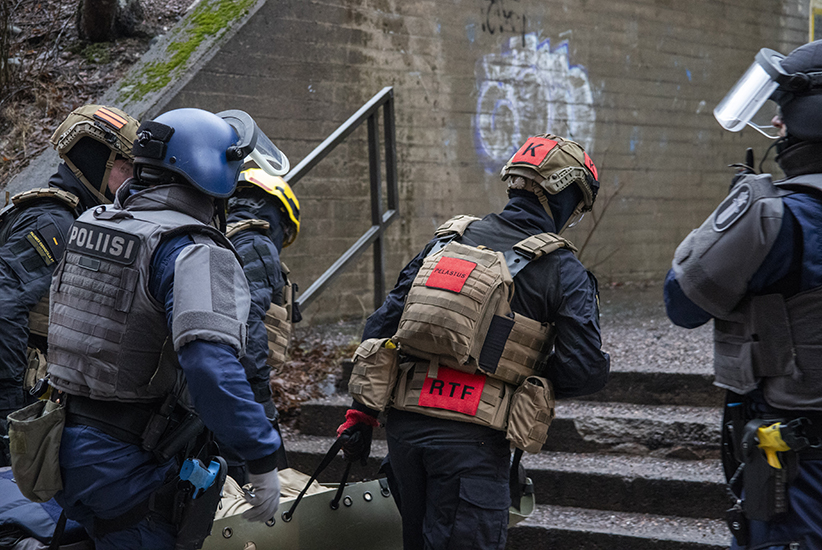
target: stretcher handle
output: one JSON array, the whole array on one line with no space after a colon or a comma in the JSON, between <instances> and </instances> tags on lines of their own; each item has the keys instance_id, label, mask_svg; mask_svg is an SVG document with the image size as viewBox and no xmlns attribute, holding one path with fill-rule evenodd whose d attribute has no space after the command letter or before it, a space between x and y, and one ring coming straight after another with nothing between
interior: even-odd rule
<instances>
[{"instance_id":1,"label":"stretcher handle","mask_svg":"<svg viewBox=\"0 0 822 550\"><path fill-rule=\"evenodd\" d=\"M328 466L351 436L347 434L343 434L337 438L316 469L305 486L292 504L289 510L283 512L281 518L286 522L290 522L297 507L308 489L316 479ZM351 463L348 463L342 482L335 498L332 502L332 509L336 509L333 504L338 503L343 489L349 473Z\"/></svg>"}]
</instances>

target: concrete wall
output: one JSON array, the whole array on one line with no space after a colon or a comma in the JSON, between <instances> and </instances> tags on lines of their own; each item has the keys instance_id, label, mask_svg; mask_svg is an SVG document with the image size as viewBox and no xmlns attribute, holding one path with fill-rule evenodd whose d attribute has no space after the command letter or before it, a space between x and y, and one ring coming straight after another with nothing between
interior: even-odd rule
<instances>
[{"instance_id":1,"label":"concrete wall","mask_svg":"<svg viewBox=\"0 0 822 550\"><path fill-rule=\"evenodd\" d=\"M193 106L216 111L227 108L247 109L295 164L383 86L395 87L402 220L391 227L388 240L388 286L392 285L400 268L420 249L440 223L458 213L481 215L506 204L504 186L498 179L498 169L528 135L550 131L573 137L587 148L599 168L602 187L597 209L567 236L583 248L582 257L604 283L662 278L678 242L711 211L726 191L731 172L726 165L743 159L746 146L754 146L758 161L768 142L750 129L736 135L721 130L710 111L751 62L760 47L769 47L786 53L807 40L808 0L539 0L268 0L162 109ZM369 226L366 132L364 127L294 188L303 206L303 231L296 243L283 254L304 289ZM323 320L341 315L365 315L372 310L370 258L365 257L309 310L308 319Z\"/></svg>"}]
</instances>

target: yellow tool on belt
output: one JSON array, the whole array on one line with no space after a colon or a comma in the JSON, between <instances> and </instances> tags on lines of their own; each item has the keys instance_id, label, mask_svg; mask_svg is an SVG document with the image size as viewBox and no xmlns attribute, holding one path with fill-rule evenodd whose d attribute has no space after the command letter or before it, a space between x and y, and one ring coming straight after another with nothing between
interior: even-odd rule
<instances>
[{"instance_id":1,"label":"yellow tool on belt","mask_svg":"<svg viewBox=\"0 0 822 550\"><path fill-rule=\"evenodd\" d=\"M783 452L791 450L787 443L783 440L780 429L782 424L778 422L768 426L762 426L757 429L758 447L764 450L769 465L774 468L781 469L782 467L776 452Z\"/></svg>"}]
</instances>

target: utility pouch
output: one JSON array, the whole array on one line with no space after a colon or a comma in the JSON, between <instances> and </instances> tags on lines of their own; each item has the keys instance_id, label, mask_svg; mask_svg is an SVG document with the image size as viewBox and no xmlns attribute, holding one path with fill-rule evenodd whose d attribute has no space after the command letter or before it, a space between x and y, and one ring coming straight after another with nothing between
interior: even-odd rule
<instances>
[{"instance_id":1,"label":"utility pouch","mask_svg":"<svg viewBox=\"0 0 822 550\"><path fill-rule=\"evenodd\" d=\"M370 408L382 411L388 407L398 374L398 351L396 345L388 338L379 339L373 338L362 342L357 349L353 358L354 363L348 386L349 392L355 400Z\"/></svg>"},{"instance_id":2,"label":"utility pouch","mask_svg":"<svg viewBox=\"0 0 822 550\"><path fill-rule=\"evenodd\" d=\"M205 427L199 416L193 412L188 412L177 425L173 428L160 440L152 451L157 461L162 464L187 447L196 437L202 433Z\"/></svg>"},{"instance_id":3,"label":"utility pouch","mask_svg":"<svg viewBox=\"0 0 822 550\"><path fill-rule=\"evenodd\" d=\"M530 376L515 391L511 401L506 438L518 448L531 453L539 453L547 438L547 431L555 415L555 398L551 382L545 378Z\"/></svg>"},{"instance_id":4,"label":"utility pouch","mask_svg":"<svg viewBox=\"0 0 822 550\"><path fill-rule=\"evenodd\" d=\"M48 364L45 356L38 348L29 347L27 350L27 366L24 375L23 386L25 391L29 391L36 385L38 381L46 376Z\"/></svg>"},{"instance_id":5,"label":"utility pouch","mask_svg":"<svg viewBox=\"0 0 822 550\"><path fill-rule=\"evenodd\" d=\"M289 318L289 308L272 303L267 312L265 318L265 324L268 341L269 355L266 363L273 369L278 369L282 367L287 359L286 355L291 339L291 321Z\"/></svg>"},{"instance_id":6,"label":"utility pouch","mask_svg":"<svg viewBox=\"0 0 822 550\"><path fill-rule=\"evenodd\" d=\"M59 455L63 429L65 425L65 405L49 401L39 401L9 415L9 443L13 473L22 494L31 501L41 503L47 501L63 488L59 462Z\"/></svg>"},{"instance_id":7,"label":"utility pouch","mask_svg":"<svg viewBox=\"0 0 822 550\"><path fill-rule=\"evenodd\" d=\"M225 460L218 456L213 456L209 460L210 464L219 463L219 471L208 487L202 491L203 487L192 483L194 489L187 493L192 495L186 499L182 514L182 518L179 525L175 550L196 550L202 547L204 541L211 533L216 511L221 499L222 490L227 474L227 465Z\"/></svg>"}]
</instances>

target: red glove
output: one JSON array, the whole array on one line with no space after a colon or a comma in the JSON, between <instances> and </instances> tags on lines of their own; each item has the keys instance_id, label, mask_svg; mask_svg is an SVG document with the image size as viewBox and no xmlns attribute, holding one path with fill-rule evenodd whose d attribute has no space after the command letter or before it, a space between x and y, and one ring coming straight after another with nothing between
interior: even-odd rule
<instances>
[{"instance_id":1,"label":"red glove","mask_svg":"<svg viewBox=\"0 0 822 550\"><path fill-rule=\"evenodd\" d=\"M364 412L354 409L348 409L345 416L346 420L344 423L337 428L337 437L341 436L343 432L359 423L366 424L372 427L377 427L379 424L378 419Z\"/></svg>"},{"instance_id":2,"label":"red glove","mask_svg":"<svg viewBox=\"0 0 822 550\"><path fill-rule=\"evenodd\" d=\"M349 436L348 440L343 444L342 449L346 460L350 462L360 461L364 465L366 465L370 450L372 438L373 427L380 425L375 417L363 412L355 409L349 409L346 414L346 420L337 430L338 437L345 435Z\"/></svg>"}]
</instances>

